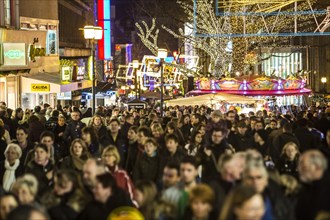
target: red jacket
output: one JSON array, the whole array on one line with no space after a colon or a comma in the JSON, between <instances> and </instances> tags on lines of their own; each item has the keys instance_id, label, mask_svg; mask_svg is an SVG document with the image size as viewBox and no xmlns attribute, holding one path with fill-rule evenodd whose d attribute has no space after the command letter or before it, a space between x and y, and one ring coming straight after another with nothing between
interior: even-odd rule
<instances>
[{"instance_id":1,"label":"red jacket","mask_svg":"<svg viewBox=\"0 0 330 220\"><path fill-rule=\"evenodd\" d=\"M115 179L117 183L118 187L119 187L129 194L132 201L133 201L134 195L134 187L133 183L130 178L126 171L122 169L117 166L116 166L114 170L113 171L109 169L109 171Z\"/></svg>"}]
</instances>

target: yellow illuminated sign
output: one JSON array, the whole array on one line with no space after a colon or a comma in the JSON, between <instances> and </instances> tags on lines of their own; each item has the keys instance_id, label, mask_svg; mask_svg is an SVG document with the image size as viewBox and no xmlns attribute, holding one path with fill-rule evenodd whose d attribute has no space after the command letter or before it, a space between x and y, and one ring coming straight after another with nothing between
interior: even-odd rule
<instances>
[{"instance_id":1,"label":"yellow illuminated sign","mask_svg":"<svg viewBox=\"0 0 330 220\"><path fill-rule=\"evenodd\" d=\"M31 91L34 92L49 92L50 90L50 84L31 84Z\"/></svg>"}]
</instances>

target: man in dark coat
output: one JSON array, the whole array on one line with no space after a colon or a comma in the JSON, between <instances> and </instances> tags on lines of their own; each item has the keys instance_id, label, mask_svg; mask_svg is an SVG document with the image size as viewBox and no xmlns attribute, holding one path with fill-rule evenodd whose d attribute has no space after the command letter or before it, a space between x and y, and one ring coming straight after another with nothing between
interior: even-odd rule
<instances>
[{"instance_id":1,"label":"man in dark coat","mask_svg":"<svg viewBox=\"0 0 330 220\"><path fill-rule=\"evenodd\" d=\"M114 118L110 120L108 128L109 130L106 135L101 142L102 146L106 147L110 145L116 146L117 149L120 155L121 160L120 161L120 166L124 168L126 163L128 151L127 147L128 145L126 139L127 141L127 137L124 137L120 131L120 123L118 119Z\"/></svg>"},{"instance_id":2,"label":"man in dark coat","mask_svg":"<svg viewBox=\"0 0 330 220\"><path fill-rule=\"evenodd\" d=\"M28 132L28 137L30 142L34 143L39 141L40 135L45 129L44 125L40 122L38 117L32 114L28 120L29 127Z\"/></svg>"},{"instance_id":3,"label":"man in dark coat","mask_svg":"<svg viewBox=\"0 0 330 220\"><path fill-rule=\"evenodd\" d=\"M120 131L123 137L127 138L128 131L130 127L134 125L134 119L133 115L126 115L125 117L125 121L123 125L121 127Z\"/></svg>"},{"instance_id":4,"label":"man in dark coat","mask_svg":"<svg viewBox=\"0 0 330 220\"><path fill-rule=\"evenodd\" d=\"M316 143L316 139L312 133L308 130L307 123L308 122L307 119L303 118L302 118L297 121L297 123L298 127L294 130L294 133L298 140L299 140L300 146L300 152L302 153L307 150L310 149L315 149L318 147Z\"/></svg>"},{"instance_id":5,"label":"man in dark coat","mask_svg":"<svg viewBox=\"0 0 330 220\"><path fill-rule=\"evenodd\" d=\"M224 154L220 156L219 163L218 162L220 175L218 176L217 180L210 182L209 184L213 190L215 195L215 207L219 210L221 210L223 205L224 205L225 199L228 194L233 188L236 185L240 178L240 174L236 168L238 166L236 158L232 155L228 154Z\"/></svg>"},{"instance_id":6,"label":"man in dark coat","mask_svg":"<svg viewBox=\"0 0 330 220\"><path fill-rule=\"evenodd\" d=\"M228 131L226 126L219 126L212 128L212 129L210 133L211 135L210 141L207 143L211 143L210 144L206 144L200 148L198 154L197 153L197 158L199 162L202 166L202 181L205 182L209 182L209 181L217 179L219 175L217 164L218 160L223 153L230 148L229 144L227 143L226 138L225 140Z\"/></svg>"},{"instance_id":7,"label":"man in dark coat","mask_svg":"<svg viewBox=\"0 0 330 220\"><path fill-rule=\"evenodd\" d=\"M186 156L186 152L187 151L183 150L182 146L179 146L179 141L178 137L174 134L168 134L167 136L166 134L165 141L166 147L165 149L160 151L159 153L160 157L160 171L163 171L165 166L168 162L169 161L180 163L182 159Z\"/></svg>"},{"instance_id":8,"label":"man in dark coat","mask_svg":"<svg viewBox=\"0 0 330 220\"><path fill-rule=\"evenodd\" d=\"M71 120L66 127L63 135L63 139L68 141L68 143L77 138L81 138L82 136L82 128L86 126L86 124L80 121L80 117L81 115L79 111L77 110L73 110L75 111L71 112Z\"/></svg>"},{"instance_id":9,"label":"man in dark coat","mask_svg":"<svg viewBox=\"0 0 330 220\"><path fill-rule=\"evenodd\" d=\"M125 206L133 206L131 201L128 195L121 189L116 185L116 181L109 172L96 176L96 183L93 192L94 196L94 200L88 204L84 210L80 214L77 219L84 220L92 220L96 219L101 220L107 220L111 212L117 208Z\"/></svg>"},{"instance_id":10,"label":"man in dark coat","mask_svg":"<svg viewBox=\"0 0 330 220\"><path fill-rule=\"evenodd\" d=\"M53 110L51 114L51 117L47 120L45 125L46 129L52 131L57 124L58 120L59 112L58 110Z\"/></svg>"},{"instance_id":11,"label":"man in dark coat","mask_svg":"<svg viewBox=\"0 0 330 220\"><path fill-rule=\"evenodd\" d=\"M248 128L246 123L244 119L243 119L239 121L237 127L238 132L232 135L231 136L230 141L229 143L234 147L236 151L245 151L245 150L254 148L254 142L253 135L252 135L248 132Z\"/></svg>"},{"instance_id":12,"label":"man in dark coat","mask_svg":"<svg viewBox=\"0 0 330 220\"><path fill-rule=\"evenodd\" d=\"M296 219L302 220L317 219L322 219L317 217L322 212L330 213L330 176L328 172L325 172L328 166L327 161L325 157L320 151L316 150L309 150L301 155L298 167L299 174L300 176L300 180L304 183L303 187L298 196L298 199L296 207Z\"/></svg>"}]
</instances>

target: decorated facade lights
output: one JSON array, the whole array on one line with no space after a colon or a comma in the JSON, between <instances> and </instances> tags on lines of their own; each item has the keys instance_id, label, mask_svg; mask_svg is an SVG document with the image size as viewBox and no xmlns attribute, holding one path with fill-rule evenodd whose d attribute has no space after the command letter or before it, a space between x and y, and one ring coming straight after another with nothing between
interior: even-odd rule
<instances>
[{"instance_id":1,"label":"decorated facade lights","mask_svg":"<svg viewBox=\"0 0 330 220\"><path fill-rule=\"evenodd\" d=\"M306 79L302 79L301 88L302 89L305 87L306 83Z\"/></svg>"},{"instance_id":2,"label":"decorated facade lights","mask_svg":"<svg viewBox=\"0 0 330 220\"><path fill-rule=\"evenodd\" d=\"M245 79L243 82L243 90L247 90L247 83Z\"/></svg>"},{"instance_id":3,"label":"decorated facade lights","mask_svg":"<svg viewBox=\"0 0 330 220\"><path fill-rule=\"evenodd\" d=\"M211 89L214 90L215 88L215 81L213 80L211 80Z\"/></svg>"},{"instance_id":4,"label":"decorated facade lights","mask_svg":"<svg viewBox=\"0 0 330 220\"><path fill-rule=\"evenodd\" d=\"M277 89L280 90L283 88L282 81L280 78L278 81L278 84Z\"/></svg>"}]
</instances>

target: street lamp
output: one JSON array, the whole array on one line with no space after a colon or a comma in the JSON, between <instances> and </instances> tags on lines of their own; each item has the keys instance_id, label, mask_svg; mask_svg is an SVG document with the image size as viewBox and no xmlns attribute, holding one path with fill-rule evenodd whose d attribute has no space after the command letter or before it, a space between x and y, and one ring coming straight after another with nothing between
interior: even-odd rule
<instances>
[{"instance_id":1,"label":"street lamp","mask_svg":"<svg viewBox=\"0 0 330 220\"><path fill-rule=\"evenodd\" d=\"M94 40L101 40L103 35L103 31L102 27L88 25L83 28L84 34L84 38L87 40L91 40L91 45L92 63L92 110L93 116L95 113L95 100L96 91L95 84L95 75L94 60L95 56L94 51Z\"/></svg>"},{"instance_id":2,"label":"street lamp","mask_svg":"<svg viewBox=\"0 0 330 220\"><path fill-rule=\"evenodd\" d=\"M158 51L158 58L160 58L161 75L161 83L160 88L161 86L160 103L160 116L163 117L163 103L164 101L163 96L164 88L163 71L163 64L164 60L167 56L167 51L168 50L159 48Z\"/></svg>"},{"instance_id":3,"label":"street lamp","mask_svg":"<svg viewBox=\"0 0 330 220\"><path fill-rule=\"evenodd\" d=\"M135 78L134 82L135 86L135 99L138 99L137 90L138 92L137 82L138 84L137 72L138 66L139 68L139 61L137 60L133 60L134 75L136 76L134 76Z\"/></svg>"},{"instance_id":4,"label":"street lamp","mask_svg":"<svg viewBox=\"0 0 330 220\"><path fill-rule=\"evenodd\" d=\"M325 95L327 91L326 90L326 86L327 78L326 77L322 77L321 80L322 85L323 83L323 91Z\"/></svg>"}]
</instances>

